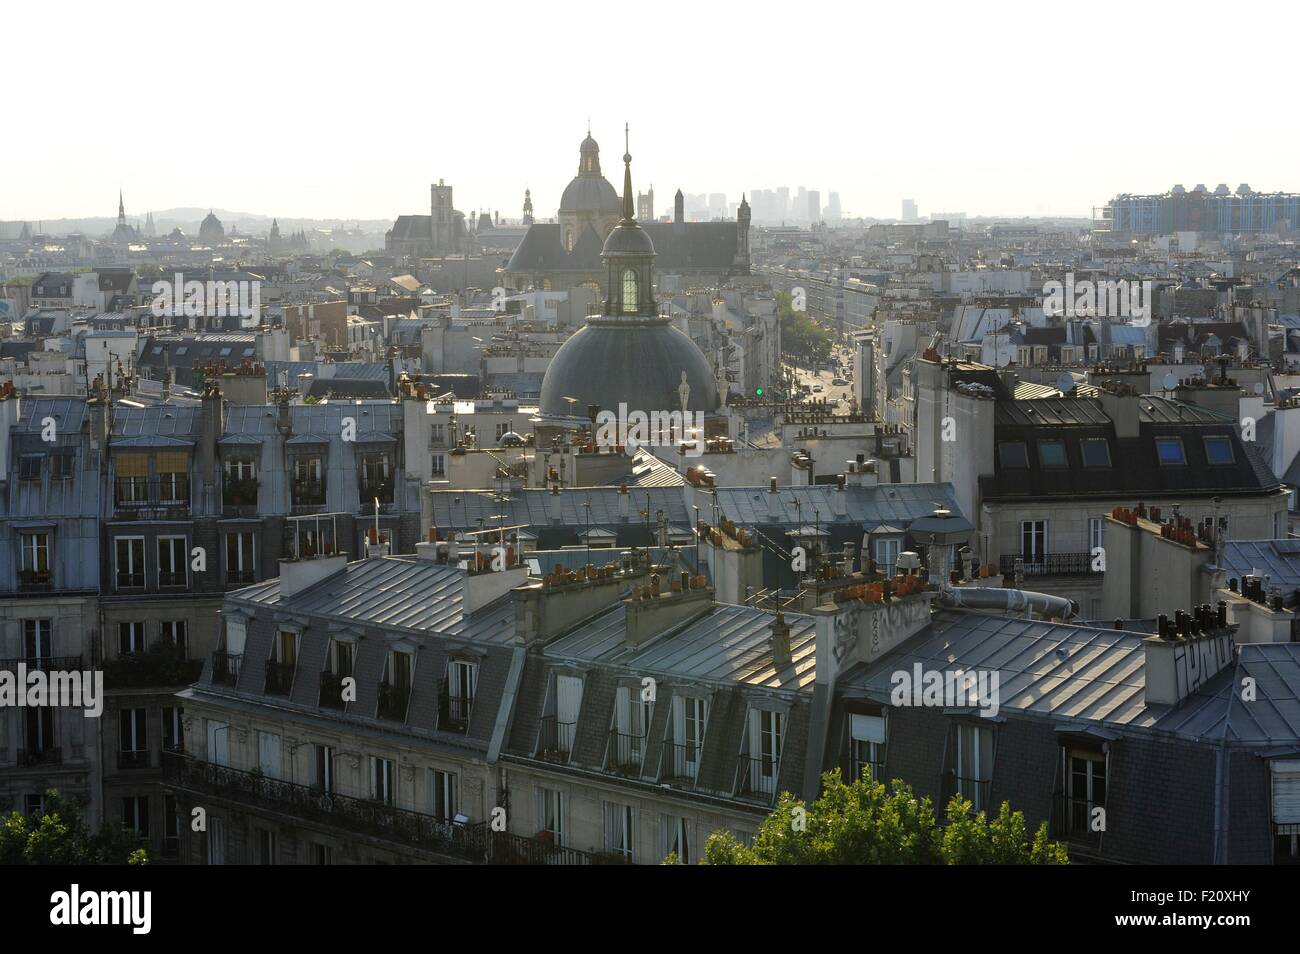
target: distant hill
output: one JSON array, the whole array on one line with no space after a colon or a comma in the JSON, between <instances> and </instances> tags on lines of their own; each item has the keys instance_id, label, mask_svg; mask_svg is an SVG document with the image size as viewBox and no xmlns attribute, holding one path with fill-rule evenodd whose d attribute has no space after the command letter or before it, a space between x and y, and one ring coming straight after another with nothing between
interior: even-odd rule
<instances>
[{"instance_id":1,"label":"distant hill","mask_svg":"<svg viewBox=\"0 0 1300 954\"><path fill-rule=\"evenodd\" d=\"M228 232L232 227L245 234L258 235L268 232L275 216L208 208L191 207L159 210L128 210L127 223L143 227L146 215L152 211L156 232L162 236L179 226L187 234L196 234L202 220L212 210ZM116 225L116 216L52 219L29 222L33 231L58 236L80 233L93 237L111 233ZM296 232L299 228L310 230L359 229L367 233L382 233L392 226L392 219L363 220L330 218L294 218L278 217L281 233ZM22 222L2 222L0 226L15 226L14 232L21 228ZM10 230L0 227L0 234Z\"/></svg>"}]
</instances>

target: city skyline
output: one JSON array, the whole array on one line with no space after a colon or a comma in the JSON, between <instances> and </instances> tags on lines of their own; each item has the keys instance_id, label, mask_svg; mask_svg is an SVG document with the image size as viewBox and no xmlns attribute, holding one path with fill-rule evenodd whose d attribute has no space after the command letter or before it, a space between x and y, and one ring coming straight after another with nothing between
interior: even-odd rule
<instances>
[{"instance_id":1,"label":"city skyline","mask_svg":"<svg viewBox=\"0 0 1300 954\"><path fill-rule=\"evenodd\" d=\"M44 91L45 110L75 116L79 147L11 149L10 177L28 184L0 208L5 221L92 215L119 186L141 210L200 204L288 217L389 218L417 205L431 180L455 183L458 208L518 214L528 187L540 218L553 215L589 121L607 162L618 158L625 121L642 180L659 193L721 191L734 203L743 191L786 184L838 190L846 215L896 218L901 197L915 197L921 209L1007 216L1084 216L1119 192L1159 192L1186 180L1248 182L1260 190L1286 190L1298 135L1293 125L1269 129L1269 148L1243 150L1241 137L1216 135L1214 121L1162 123L1158 149L1143 144L1147 110L1130 116L1133 87L1124 71L1099 71L1088 77L1086 105L1033 78L1034 49L1087 56L1097 37L1079 33L1068 16L1014 3L999 19L963 9L939 36L921 11L884 11L872 25L872 35L915 38L916 43L872 45L866 71L848 46L805 71L807 48L774 41L789 15L759 8L741 20L722 12L667 5L661 12L676 28L651 37L650 49L693 53L689 72L645 69L618 83L602 82L605 53L591 54L554 73L554 89L528 73L563 49L611 48L636 25L617 16L553 18L528 7L511 8L509 40L473 41L485 25L472 14L403 13L413 33L454 37L438 46L434 61L390 56L389 18L377 15L349 28L347 68L304 73L298 51L324 50L339 43L333 25L282 11L235 3L230 18L253 17L260 27L239 37L242 61L257 66L259 87L284 107L251 108L225 72L186 66L186 83L156 84L134 108L127 141L152 147L99 149L92 175L84 175L84 149L124 140L119 110L82 110L84 87L58 73ZM1153 73L1177 67L1176 49L1195 38L1215 8L1193 4L1177 22L1157 12L1102 4L1118 13L1130 34L1162 38L1142 52ZM93 63L106 38L125 28L120 12L95 7L59 51L68 63ZM1252 115L1272 115L1286 103L1282 59L1263 57L1254 62ZM1225 85L1209 86L1189 74L1184 84L1202 117L1241 115L1240 97ZM178 34L209 42L211 29L197 12L153 5L136 14L140 23L163 17ZM345 116L372 116L385 147L357 146L342 124ZM528 76L549 104L542 114L483 106L518 102ZM836 124L864 94L876 101L871 124ZM16 50L16 72L47 72L33 47ZM15 36L38 29L39 11L25 8L14 15ZM812 6L795 22L828 23L832 8ZM433 109L399 90L434 89ZM1260 8L1249 3L1236 9L1241 18ZM807 95L814 78L823 96Z\"/></svg>"}]
</instances>

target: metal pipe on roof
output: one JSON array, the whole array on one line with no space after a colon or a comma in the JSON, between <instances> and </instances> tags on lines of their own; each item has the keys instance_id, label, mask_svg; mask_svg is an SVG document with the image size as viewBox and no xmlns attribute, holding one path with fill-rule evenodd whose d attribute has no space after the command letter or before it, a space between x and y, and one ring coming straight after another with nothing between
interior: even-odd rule
<instances>
[{"instance_id":1,"label":"metal pipe on roof","mask_svg":"<svg viewBox=\"0 0 1300 954\"><path fill-rule=\"evenodd\" d=\"M1077 616L1079 607L1075 601L1062 597L1026 590L991 587L946 587L940 591L938 599L941 604L949 606L978 609L996 609L1009 611L1028 610L1059 619L1067 619Z\"/></svg>"}]
</instances>

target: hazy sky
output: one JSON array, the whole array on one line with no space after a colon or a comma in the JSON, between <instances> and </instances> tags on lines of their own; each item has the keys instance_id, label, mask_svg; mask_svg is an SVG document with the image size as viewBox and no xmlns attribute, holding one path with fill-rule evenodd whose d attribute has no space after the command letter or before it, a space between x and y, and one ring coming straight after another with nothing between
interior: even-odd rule
<instances>
[{"instance_id":1,"label":"hazy sky","mask_svg":"<svg viewBox=\"0 0 1300 954\"><path fill-rule=\"evenodd\" d=\"M5 9L11 132L0 160L0 220L114 215L119 185L131 216L174 206L209 206L276 216L379 218L428 211L429 183L441 177L454 186L456 207L519 215L525 186L531 187L538 216L553 216L590 118L606 176L621 190L622 124L631 123L634 183L640 190L653 183L659 210L669 207L673 191L728 193L786 185L838 191L846 214L896 216L905 196L928 212L1085 215L1117 192L1166 191L1174 182L1300 192L1300 138L1292 46L1296 24L1278 3L851 3L679 3L495 2L326 4L121 2L54 7L19 3Z\"/></svg>"}]
</instances>

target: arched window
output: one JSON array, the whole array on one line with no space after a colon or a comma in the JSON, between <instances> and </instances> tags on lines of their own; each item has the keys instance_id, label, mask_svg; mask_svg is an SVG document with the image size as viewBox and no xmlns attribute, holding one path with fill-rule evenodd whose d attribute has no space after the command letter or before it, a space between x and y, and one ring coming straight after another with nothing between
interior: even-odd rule
<instances>
[{"instance_id":1,"label":"arched window","mask_svg":"<svg viewBox=\"0 0 1300 954\"><path fill-rule=\"evenodd\" d=\"M629 268L624 270L622 277L622 309L624 313L636 313L638 309L638 299L637 276L634 269Z\"/></svg>"}]
</instances>

